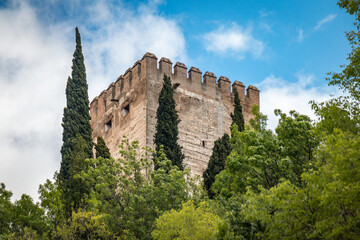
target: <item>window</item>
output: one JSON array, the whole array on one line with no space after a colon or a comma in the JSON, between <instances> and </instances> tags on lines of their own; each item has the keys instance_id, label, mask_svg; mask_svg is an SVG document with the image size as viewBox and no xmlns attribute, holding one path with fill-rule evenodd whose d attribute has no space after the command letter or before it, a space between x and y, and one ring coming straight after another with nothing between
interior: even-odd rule
<instances>
[{"instance_id":1,"label":"window","mask_svg":"<svg viewBox=\"0 0 360 240\"><path fill-rule=\"evenodd\" d=\"M130 110L129 109L129 105L126 105L123 109L123 116L124 118L127 114L128 116L128 114Z\"/></svg>"},{"instance_id":2,"label":"window","mask_svg":"<svg viewBox=\"0 0 360 240\"><path fill-rule=\"evenodd\" d=\"M205 141L202 141L202 146L205 147Z\"/></svg>"},{"instance_id":3,"label":"window","mask_svg":"<svg viewBox=\"0 0 360 240\"><path fill-rule=\"evenodd\" d=\"M105 132L106 132L111 128L112 124L112 123L110 119L105 125Z\"/></svg>"}]
</instances>

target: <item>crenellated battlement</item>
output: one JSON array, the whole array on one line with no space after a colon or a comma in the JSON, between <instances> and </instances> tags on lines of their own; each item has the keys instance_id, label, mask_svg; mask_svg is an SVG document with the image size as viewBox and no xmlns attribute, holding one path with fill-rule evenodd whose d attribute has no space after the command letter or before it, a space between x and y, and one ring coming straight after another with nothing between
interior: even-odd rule
<instances>
[{"instance_id":1,"label":"crenellated battlement","mask_svg":"<svg viewBox=\"0 0 360 240\"><path fill-rule=\"evenodd\" d=\"M159 60L153 53L146 53L141 60L136 61L132 67L128 69L95 98L91 102L90 106L91 124L93 131L93 140L96 141L97 136L102 136L105 140L113 157L118 157L118 147L123 136L126 135L130 141L139 140L140 146L153 147L153 139L156 123L156 112L158 105L158 97L163 84L163 78L164 74L170 77L174 88L174 97L180 120L179 127L179 143L182 147L186 158L184 162L186 166L190 167L193 173L200 174L206 168L212 149L215 140L222 136L225 132L229 133L232 120L229 114L233 112L234 88L238 91L242 106L245 124L253 117L251 109L254 104L259 105L259 90L255 86L249 85L246 90L244 84L235 80L231 85L231 80L224 76L217 77L214 73L207 71L203 73L200 69L193 66L189 68L183 63L179 62L173 63L170 59L163 57Z\"/></svg>"},{"instance_id":2,"label":"crenellated battlement","mask_svg":"<svg viewBox=\"0 0 360 240\"><path fill-rule=\"evenodd\" d=\"M235 87L239 94L240 98L243 102L250 101L247 99L259 98L259 90L256 86L249 85L245 92L245 85L241 82L235 80L231 86L231 81L225 76L216 77L214 73L207 71L202 76L202 71L198 68L192 66L189 70L185 64L177 61L174 66L170 59L163 57L158 61L158 59L155 54L148 52L130 68L125 71L124 75L120 75L115 82L111 83L108 88L92 100L91 104L95 101L105 96L111 95L114 97L120 97L121 93L128 91L132 88L133 82L133 75L137 75L134 78L140 78L143 70L144 71L143 76L145 77L150 74L155 72L158 75L163 76L164 73L171 78L173 84L178 83L181 88L199 93L212 98L217 98L217 93L221 93L222 96L231 96Z\"/></svg>"}]
</instances>

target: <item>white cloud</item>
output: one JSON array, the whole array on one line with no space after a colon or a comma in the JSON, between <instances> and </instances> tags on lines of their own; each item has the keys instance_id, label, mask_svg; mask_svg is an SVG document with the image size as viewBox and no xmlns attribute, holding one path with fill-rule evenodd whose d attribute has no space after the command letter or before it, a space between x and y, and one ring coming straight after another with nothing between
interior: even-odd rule
<instances>
[{"instance_id":1,"label":"white cloud","mask_svg":"<svg viewBox=\"0 0 360 240\"><path fill-rule=\"evenodd\" d=\"M79 8L83 12L77 17L74 11L70 9L73 1L68 4L60 1L53 1L46 5L35 7L20 1L12 1L9 7L0 9L0 30L3 34L0 40L0 98L3 108L0 112L1 123L0 128L0 151L2 155L0 159L0 182L4 182L9 190L13 191L15 200L19 198L22 193L26 193L37 199L38 185L45 182L46 178L52 178L55 171L59 169L60 163L60 151L62 134L61 122L65 100L65 86L67 78L71 73L72 54L75 48L74 33L74 26L79 25L81 35L89 86L89 94L91 98L98 94L104 89L147 51L151 51L159 57L165 56L170 58L174 61L186 59L184 35L176 22L158 15L154 9L159 1L153 1L148 5L143 5L137 9L126 9L122 5L116 6L106 1L89 4L81 3L86 8ZM62 19L54 18L57 3L70 8L64 10L69 18ZM49 10L45 15L39 15Z\"/></svg>"},{"instance_id":2,"label":"white cloud","mask_svg":"<svg viewBox=\"0 0 360 240\"><path fill-rule=\"evenodd\" d=\"M264 50L264 43L259 40L254 38L252 34L252 28L250 27L244 29L240 26L234 23L228 28L222 26L218 29L209 33L205 34L203 38L206 50L217 53L223 55L228 55L235 56L238 58L243 59L246 53L250 53L256 58L260 58Z\"/></svg>"},{"instance_id":3,"label":"white cloud","mask_svg":"<svg viewBox=\"0 0 360 240\"><path fill-rule=\"evenodd\" d=\"M314 28L315 31L320 29L323 25L334 20L335 19L337 15L335 14L331 14L327 16L318 22L316 26Z\"/></svg>"},{"instance_id":4,"label":"white cloud","mask_svg":"<svg viewBox=\"0 0 360 240\"><path fill-rule=\"evenodd\" d=\"M0 113L1 124L0 129L0 150L1 154L0 163L0 181L6 184L8 189L12 190L15 198L19 198L22 193L27 193L35 198L37 195L38 185L48 178L52 178L54 173L59 167L59 148L61 141L61 120L64 103L64 92L66 75L68 74L71 62L71 51L67 41L63 36L69 33L65 28L61 34L56 27L45 27L37 21L35 10L23 2L14 5L10 8L0 10L0 30L3 34L0 40L0 87L1 91L0 98L3 107Z\"/></svg>"},{"instance_id":5,"label":"white cloud","mask_svg":"<svg viewBox=\"0 0 360 240\"><path fill-rule=\"evenodd\" d=\"M267 115L269 119L268 122L268 127L274 130L278 123L278 119L274 114L274 109L279 109L287 113L291 110L295 110L300 113L307 115L315 120L315 116L308 101L314 100L318 102L321 102L329 99L331 94L335 94L338 92L334 89L326 86L316 87L312 85L315 79L314 75L296 74L298 80L292 83L276 77L273 74L267 77L257 85L261 91L260 100L261 112Z\"/></svg>"},{"instance_id":6,"label":"white cloud","mask_svg":"<svg viewBox=\"0 0 360 240\"><path fill-rule=\"evenodd\" d=\"M96 96L120 75L124 73L126 69L130 67L148 51L156 54L158 58L164 57L168 57L174 62L180 60L186 62L185 43L185 39L181 30L175 21L164 18L153 13L153 9L142 6L140 15L129 11L102 3L96 6L90 17L102 16L96 24L100 26L97 31L91 33L91 42L82 44L88 44L88 48L85 51L86 62L88 65L89 95L92 97Z\"/></svg>"},{"instance_id":7,"label":"white cloud","mask_svg":"<svg viewBox=\"0 0 360 240\"><path fill-rule=\"evenodd\" d=\"M304 38L303 29L299 28L301 29L298 29L298 35L297 40L298 42L302 42Z\"/></svg>"}]
</instances>

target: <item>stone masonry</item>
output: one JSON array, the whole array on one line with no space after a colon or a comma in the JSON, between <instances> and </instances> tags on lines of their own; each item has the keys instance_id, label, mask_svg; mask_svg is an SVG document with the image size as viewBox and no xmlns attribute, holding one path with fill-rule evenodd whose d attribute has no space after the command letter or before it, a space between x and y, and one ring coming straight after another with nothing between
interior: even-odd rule
<instances>
[{"instance_id":1,"label":"stone masonry","mask_svg":"<svg viewBox=\"0 0 360 240\"><path fill-rule=\"evenodd\" d=\"M202 71L192 66L188 72L185 64L177 62L172 70L172 62L166 58L161 58L158 65L157 57L153 54L147 53L138 61L105 90L97 97L93 99L90 106L91 124L93 131L93 141L96 141L97 136L102 136L110 150L111 155L115 158L119 157L118 148L124 135L131 141L138 140L141 147L145 146L153 148L153 139L156 123L156 113L158 105L158 96L162 87L164 74L170 76L174 90L174 95L180 120L179 126L179 143L185 156L184 165L191 168L192 174L201 174L207 168L207 164L211 155L214 142L226 132L230 132L231 119L230 115L233 111L233 95L231 90L231 81L222 75L218 80L212 72L206 72L202 77ZM245 124L252 116L251 109L254 104L259 105L259 89L250 85L245 92L245 86L240 82L234 81L232 87L238 90L243 109Z\"/></svg>"}]
</instances>

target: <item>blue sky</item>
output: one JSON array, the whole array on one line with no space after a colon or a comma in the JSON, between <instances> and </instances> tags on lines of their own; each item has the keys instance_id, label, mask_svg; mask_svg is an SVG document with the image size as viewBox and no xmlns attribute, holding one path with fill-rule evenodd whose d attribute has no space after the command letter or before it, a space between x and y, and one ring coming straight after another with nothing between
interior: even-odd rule
<instances>
[{"instance_id":1,"label":"blue sky","mask_svg":"<svg viewBox=\"0 0 360 240\"><path fill-rule=\"evenodd\" d=\"M339 94L336 90L328 87L325 78L327 72L340 70L339 65L346 63L347 54L350 50L344 32L353 29L353 18L337 7L335 0L270 1L266 0L250 1L241 0L237 1L95 1L73 0L30 1L9 0L0 2L0 33L0 100L2 104L0 132L0 182L5 182L7 188L13 191L15 200L24 192L36 198L38 185L54 175L60 164L61 128L62 111L65 104L65 86L67 78L71 73L71 59L75 47L74 28L78 26L81 34L91 100L148 51L156 54L158 58L165 57L185 63L188 68L192 66L215 73L217 77L224 75L232 81L236 80L259 87L261 91L261 111L269 116L269 127L273 129L277 121L272 110L279 108L286 112L293 109L313 117L308 101L312 100L321 101L328 99L331 94Z\"/></svg>"}]
</instances>

